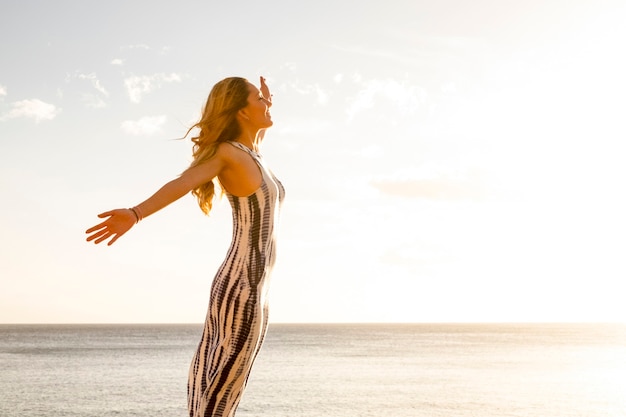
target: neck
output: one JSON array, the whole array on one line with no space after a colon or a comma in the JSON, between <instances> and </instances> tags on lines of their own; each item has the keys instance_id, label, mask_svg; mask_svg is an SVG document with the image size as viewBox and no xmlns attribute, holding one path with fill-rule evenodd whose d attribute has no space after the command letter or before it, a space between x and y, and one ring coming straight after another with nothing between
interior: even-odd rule
<instances>
[{"instance_id":1,"label":"neck","mask_svg":"<svg viewBox=\"0 0 626 417\"><path fill-rule=\"evenodd\" d=\"M259 145L260 145L264 136L265 129L261 129L255 131L249 130L245 130L241 133L237 139L237 143L238 142L244 145L253 151L258 152Z\"/></svg>"}]
</instances>

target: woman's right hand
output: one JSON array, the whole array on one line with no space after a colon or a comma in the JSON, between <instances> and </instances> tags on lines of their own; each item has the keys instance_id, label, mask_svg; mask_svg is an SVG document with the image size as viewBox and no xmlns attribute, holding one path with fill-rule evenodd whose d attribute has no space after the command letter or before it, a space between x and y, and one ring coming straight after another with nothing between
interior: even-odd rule
<instances>
[{"instance_id":1,"label":"woman's right hand","mask_svg":"<svg viewBox=\"0 0 626 417\"><path fill-rule=\"evenodd\" d=\"M99 218L107 218L106 220L92 227L85 232L91 235L87 237L87 241L91 241L95 239L94 243L98 244L108 239L112 239L108 243L108 245L112 245L116 240L132 228L133 225L137 222L137 218L131 209L117 209L105 212L98 215Z\"/></svg>"},{"instance_id":2,"label":"woman's right hand","mask_svg":"<svg viewBox=\"0 0 626 417\"><path fill-rule=\"evenodd\" d=\"M262 76L260 76L260 87L259 89L261 92L266 101L269 102L270 107L272 103L272 95L270 92L269 88L266 83L266 79Z\"/></svg>"}]
</instances>

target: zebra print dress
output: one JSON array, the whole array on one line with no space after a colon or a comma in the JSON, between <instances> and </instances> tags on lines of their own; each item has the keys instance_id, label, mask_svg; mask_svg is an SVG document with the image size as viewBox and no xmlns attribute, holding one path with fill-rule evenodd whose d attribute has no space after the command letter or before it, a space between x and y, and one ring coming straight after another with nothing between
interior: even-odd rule
<instances>
[{"instance_id":1,"label":"zebra print dress","mask_svg":"<svg viewBox=\"0 0 626 417\"><path fill-rule=\"evenodd\" d=\"M262 185L252 194L246 197L239 197L226 193L232 208L233 218L233 238L225 260L220 267L212 284L208 311L201 341L190 366L188 385L188 409L191 417L233 417L245 388L250 371L264 339L268 322L267 294L269 277L275 258L275 229L277 225L280 205L284 197L284 188L274 175L264 165L261 156L238 142L229 142L234 146L250 154L258 165L262 174Z\"/></svg>"}]
</instances>

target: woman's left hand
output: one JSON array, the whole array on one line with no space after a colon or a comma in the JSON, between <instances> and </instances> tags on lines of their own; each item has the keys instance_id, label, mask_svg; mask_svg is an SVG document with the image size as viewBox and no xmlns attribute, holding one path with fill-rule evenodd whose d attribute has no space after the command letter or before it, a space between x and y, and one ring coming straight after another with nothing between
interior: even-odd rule
<instances>
[{"instance_id":1,"label":"woman's left hand","mask_svg":"<svg viewBox=\"0 0 626 417\"><path fill-rule=\"evenodd\" d=\"M109 239L108 246L112 245L115 241L133 227L139 220L134 213L132 209L115 209L98 215L99 218L106 218L106 220L91 228L86 231L86 233L91 235L87 237L87 241L93 241L97 244Z\"/></svg>"}]
</instances>

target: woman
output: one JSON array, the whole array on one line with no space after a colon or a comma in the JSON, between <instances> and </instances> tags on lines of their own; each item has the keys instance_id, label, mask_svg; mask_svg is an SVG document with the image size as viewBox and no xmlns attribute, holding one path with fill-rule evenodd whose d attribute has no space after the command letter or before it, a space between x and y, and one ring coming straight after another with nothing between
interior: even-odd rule
<instances>
[{"instance_id":1,"label":"woman","mask_svg":"<svg viewBox=\"0 0 626 417\"><path fill-rule=\"evenodd\" d=\"M118 209L99 214L105 221L87 230L88 241L113 243L139 221L164 207L191 191L197 197L200 207L205 214L209 213L214 192L214 180L218 181L228 198L233 211L233 236L230 248L212 283L209 306L202 337L190 367L188 386L188 404L190 417L230 417L234 416L253 363L262 343L267 327L267 294L269 274L274 264L275 246L275 230L280 203L285 195L282 185L266 167L257 151L266 129L273 125L270 114L271 98L264 77L260 78L260 90L244 78L232 77L218 82L211 90L200 121L194 126L200 129L198 136L193 138L193 163L181 176L169 182L141 204L129 209Z\"/></svg>"}]
</instances>

